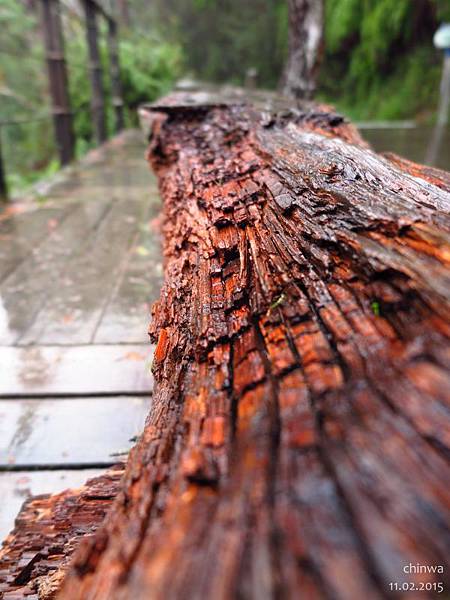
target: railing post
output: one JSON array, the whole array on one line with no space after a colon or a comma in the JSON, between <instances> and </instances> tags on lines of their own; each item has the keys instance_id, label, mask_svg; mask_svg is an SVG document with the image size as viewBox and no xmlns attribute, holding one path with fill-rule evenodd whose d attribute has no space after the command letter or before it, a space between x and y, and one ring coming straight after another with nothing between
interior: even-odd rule
<instances>
[{"instance_id":1,"label":"railing post","mask_svg":"<svg viewBox=\"0 0 450 600\"><path fill-rule=\"evenodd\" d=\"M98 41L98 34L96 8L95 3L90 0L82 0L85 14L87 44L89 55L89 68L92 94L91 99L91 108L94 125L96 139L99 144L103 143L107 138L107 132L105 112L105 97L102 79L102 71Z\"/></svg>"},{"instance_id":2,"label":"railing post","mask_svg":"<svg viewBox=\"0 0 450 600\"><path fill-rule=\"evenodd\" d=\"M1 135L2 131L0 127L0 202L4 202L8 200L8 191L4 166L2 154L1 139Z\"/></svg>"},{"instance_id":3,"label":"railing post","mask_svg":"<svg viewBox=\"0 0 450 600\"><path fill-rule=\"evenodd\" d=\"M130 26L130 17L128 4L127 0L118 0L120 14L121 20L123 24L126 28Z\"/></svg>"},{"instance_id":4,"label":"railing post","mask_svg":"<svg viewBox=\"0 0 450 600\"><path fill-rule=\"evenodd\" d=\"M124 128L124 119L122 89L120 75L120 70L118 46L117 23L113 18L108 18L108 43L110 66L111 79L112 97L112 101L115 113L115 131L118 132Z\"/></svg>"},{"instance_id":5,"label":"railing post","mask_svg":"<svg viewBox=\"0 0 450 600\"><path fill-rule=\"evenodd\" d=\"M74 158L74 136L68 88L68 78L64 53L64 43L63 39L59 0L40 0L41 6L42 31L45 45L48 74L55 134L60 160L63 165L68 163Z\"/></svg>"}]
</instances>

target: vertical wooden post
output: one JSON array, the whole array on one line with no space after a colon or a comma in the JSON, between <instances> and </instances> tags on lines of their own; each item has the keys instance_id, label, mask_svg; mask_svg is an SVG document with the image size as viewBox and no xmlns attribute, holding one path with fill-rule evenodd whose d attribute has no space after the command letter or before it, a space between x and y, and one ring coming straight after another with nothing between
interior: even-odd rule
<instances>
[{"instance_id":1,"label":"vertical wooden post","mask_svg":"<svg viewBox=\"0 0 450 600\"><path fill-rule=\"evenodd\" d=\"M437 119L427 150L425 158L425 163L431 165L435 165L439 154L446 129L448 121L448 117L450 101L450 49L444 50L444 59L440 87L440 91L439 106L437 112Z\"/></svg>"},{"instance_id":2,"label":"vertical wooden post","mask_svg":"<svg viewBox=\"0 0 450 600\"><path fill-rule=\"evenodd\" d=\"M118 0L118 1L120 16L122 23L125 27L129 27L130 25L130 17L128 4L127 0Z\"/></svg>"},{"instance_id":3,"label":"vertical wooden post","mask_svg":"<svg viewBox=\"0 0 450 600\"><path fill-rule=\"evenodd\" d=\"M102 79L102 71L98 41L98 34L96 8L95 3L90 0L82 0L84 8L86 25L86 34L89 56L89 68L91 83L91 107L96 139L99 144L103 143L107 138L107 132L105 110L105 97Z\"/></svg>"},{"instance_id":4,"label":"vertical wooden post","mask_svg":"<svg viewBox=\"0 0 450 600\"><path fill-rule=\"evenodd\" d=\"M59 0L40 0L41 8L42 30L46 54L50 93L52 102L52 109L56 142L60 159L62 165L69 163L74 157L74 136L68 88L68 78L65 60Z\"/></svg>"},{"instance_id":5,"label":"vertical wooden post","mask_svg":"<svg viewBox=\"0 0 450 600\"><path fill-rule=\"evenodd\" d=\"M115 114L115 131L118 132L124 128L124 117L123 106L122 89L120 75L120 70L118 46L117 25L116 21L110 17L108 20L108 42L111 78L112 98Z\"/></svg>"},{"instance_id":6,"label":"vertical wooden post","mask_svg":"<svg viewBox=\"0 0 450 600\"><path fill-rule=\"evenodd\" d=\"M2 154L1 139L1 135L2 131L0 126L0 202L7 201L8 197L8 191L5 172L4 167Z\"/></svg>"}]
</instances>

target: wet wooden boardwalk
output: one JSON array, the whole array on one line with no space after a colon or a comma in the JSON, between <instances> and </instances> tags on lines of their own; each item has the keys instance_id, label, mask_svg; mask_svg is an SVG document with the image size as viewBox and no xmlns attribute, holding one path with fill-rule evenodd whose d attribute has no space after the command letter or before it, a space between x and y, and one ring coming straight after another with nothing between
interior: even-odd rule
<instances>
[{"instance_id":1,"label":"wet wooden boardwalk","mask_svg":"<svg viewBox=\"0 0 450 600\"><path fill-rule=\"evenodd\" d=\"M40 190L39 201L14 203L0 212L0 491L3 497L0 507L0 539L11 529L15 515L27 494L45 493L79 485L99 470L116 461L119 454L130 447L132 438L140 432L149 407L152 383L150 374L151 350L146 334L150 306L159 293L162 271L157 221L160 203L155 180L144 159L145 144L140 132L126 132L86 159L51 185Z\"/></svg>"}]
</instances>

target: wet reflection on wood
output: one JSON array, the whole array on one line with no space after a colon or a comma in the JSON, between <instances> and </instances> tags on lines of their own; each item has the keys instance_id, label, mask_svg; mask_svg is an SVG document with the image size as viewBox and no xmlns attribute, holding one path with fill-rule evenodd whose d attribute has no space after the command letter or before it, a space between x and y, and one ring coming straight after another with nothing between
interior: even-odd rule
<instances>
[{"instance_id":1,"label":"wet reflection on wood","mask_svg":"<svg viewBox=\"0 0 450 600\"><path fill-rule=\"evenodd\" d=\"M103 147L93 151L77 165L60 174L52 181L39 184L37 201L25 200L11 204L0 212L0 398L0 486L3 496L0 506L0 539L12 528L15 514L26 495L16 491L16 479L45 482L30 486L33 493L59 491L69 485L78 485L90 475L86 468L93 465L109 465L120 460L142 429L149 406L153 381L150 371L152 351L147 332L151 304L159 294L162 272L159 230L157 220L160 204L155 180L145 161L145 142L140 132L126 132ZM53 469L72 470L70 479L48 475ZM18 474L6 473L11 469L20 470Z\"/></svg>"}]
</instances>

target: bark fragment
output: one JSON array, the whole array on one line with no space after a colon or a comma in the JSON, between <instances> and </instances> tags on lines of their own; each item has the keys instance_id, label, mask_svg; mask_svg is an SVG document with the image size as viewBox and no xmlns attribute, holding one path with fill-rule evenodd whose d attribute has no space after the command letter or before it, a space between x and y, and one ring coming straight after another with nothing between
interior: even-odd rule
<instances>
[{"instance_id":1,"label":"bark fragment","mask_svg":"<svg viewBox=\"0 0 450 600\"><path fill-rule=\"evenodd\" d=\"M91 536L100 524L119 489L119 482L124 470L123 465L118 465L101 476L89 480L82 488L75 490L67 490L59 494L35 496L25 502L16 520L15 528L6 539L0 551L0 597L11 600L21 598L35 598L41 600L49 600L55 596L60 586L70 559L81 539Z\"/></svg>"}]
</instances>

